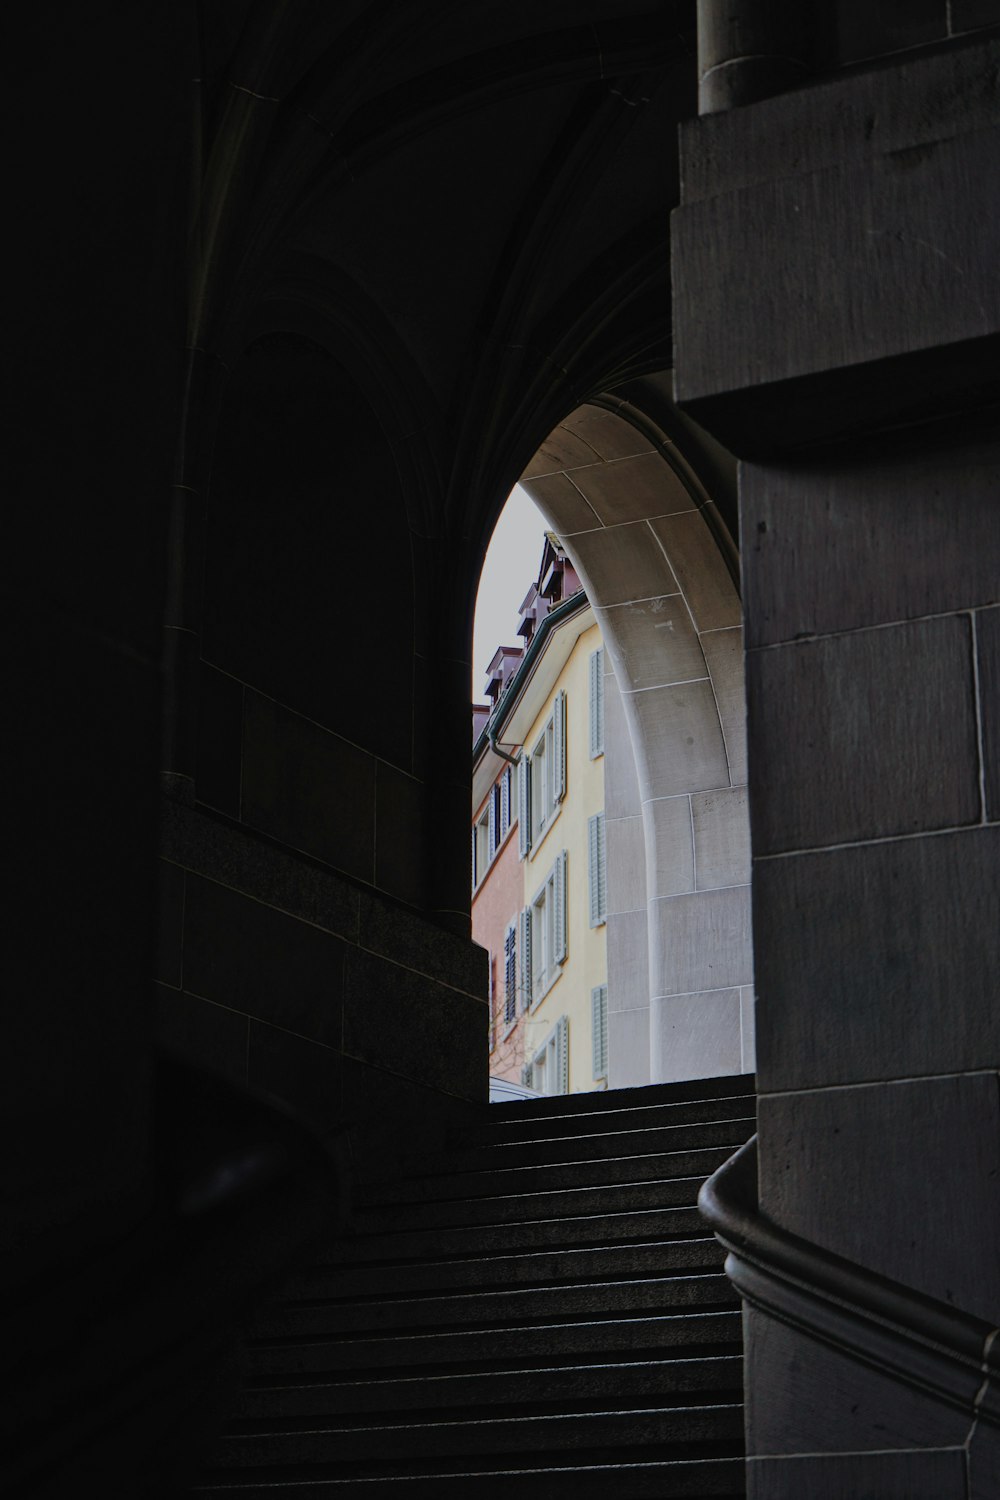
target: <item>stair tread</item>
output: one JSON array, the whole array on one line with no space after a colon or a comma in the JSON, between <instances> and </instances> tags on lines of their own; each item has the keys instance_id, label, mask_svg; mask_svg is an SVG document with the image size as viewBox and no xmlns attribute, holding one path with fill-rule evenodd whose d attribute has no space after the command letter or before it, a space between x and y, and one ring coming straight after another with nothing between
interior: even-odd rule
<instances>
[{"instance_id":1,"label":"stair tread","mask_svg":"<svg viewBox=\"0 0 1000 1500\"><path fill-rule=\"evenodd\" d=\"M695 1199L705 1177L754 1131L754 1078L746 1076L489 1107L440 1154L413 1156L398 1178L371 1182L353 1209L350 1229L293 1278L279 1302L264 1310L245 1349L246 1386L197 1493L257 1497L358 1493L443 1500L506 1494L514 1483L524 1500L595 1500L613 1486L619 1500L703 1495L742 1500L742 1318L737 1295L722 1270L724 1251L700 1220Z\"/></svg>"}]
</instances>

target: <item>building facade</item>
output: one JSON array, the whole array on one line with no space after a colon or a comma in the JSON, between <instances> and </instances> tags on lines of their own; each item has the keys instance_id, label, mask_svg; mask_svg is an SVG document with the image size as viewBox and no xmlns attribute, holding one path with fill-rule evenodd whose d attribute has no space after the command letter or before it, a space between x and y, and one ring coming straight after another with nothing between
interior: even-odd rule
<instances>
[{"instance_id":1,"label":"building facade","mask_svg":"<svg viewBox=\"0 0 1000 1500\"><path fill-rule=\"evenodd\" d=\"M604 653L598 624L564 548L552 534L545 541L538 578L521 606L520 630L525 647L496 653L490 671L491 710L482 721L474 751L473 884L472 933L489 953L491 980L491 1076L513 1079L547 1094L577 1092L608 1086L607 873L604 802ZM501 752L517 758L495 770ZM483 797L483 780L495 775Z\"/></svg>"}]
</instances>

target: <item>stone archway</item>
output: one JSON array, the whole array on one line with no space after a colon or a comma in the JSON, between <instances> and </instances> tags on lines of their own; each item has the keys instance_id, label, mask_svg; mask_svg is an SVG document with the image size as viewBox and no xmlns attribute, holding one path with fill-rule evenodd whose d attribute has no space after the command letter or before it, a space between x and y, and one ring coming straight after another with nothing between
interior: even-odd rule
<instances>
[{"instance_id":1,"label":"stone archway","mask_svg":"<svg viewBox=\"0 0 1000 1500\"><path fill-rule=\"evenodd\" d=\"M607 647L606 817L611 905L608 930L609 1020L612 1087L754 1070L749 828L747 799L741 603L735 579L735 549L711 499L674 441L624 401L581 404L544 442L520 480L567 546L596 612Z\"/></svg>"}]
</instances>

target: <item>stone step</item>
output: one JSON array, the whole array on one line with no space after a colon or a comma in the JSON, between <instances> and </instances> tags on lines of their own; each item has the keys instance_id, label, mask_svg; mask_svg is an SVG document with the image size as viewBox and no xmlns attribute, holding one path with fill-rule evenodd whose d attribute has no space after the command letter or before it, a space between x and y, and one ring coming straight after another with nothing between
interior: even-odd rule
<instances>
[{"instance_id":1,"label":"stone step","mask_svg":"<svg viewBox=\"0 0 1000 1500\"><path fill-rule=\"evenodd\" d=\"M453 1128L449 1136L451 1146L458 1149L499 1140L561 1135L592 1134L608 1131L710 1121L737 1115L752 1116L755 1112L755 1092L738 1077L727 1090L713 1093L709 1082L688 1086L665 1086L581 1094L492 1105L487 1110ZM673 1089L683 1087L684 1093L675 1093Z\"/></svg>"},{"instance_id":2,"label":"stone step","mask_svg":"<svg viewBox=\"0 0 1000 1500\"><path fill-rule=\"evenodd\" d=\"M530 1325L490 1329L428 1330L322 1338L254 1339L244 1347L245 1378L258 1382L266 1376L303 1376L388 1369L398 1376L450 1365L472 1370L501 1370L530 1363L552 1367L596 1360L611 1362L619 1355L632 1361L671 1357L676 1350L688 1357L730 1353L741 1346L741 1313L736 1307L723 1310L695 1310L642 1317L631 1316L563 1322L537 1322Z\"/></svg>"},{"instance_id":3,"label":"stone step","mask_svg":"<svg viewBox=\"0 0 1000 1500\"><path fill-rule=\"evenodd\" d=\"M404 1223L390 1224L384 1231L350 1234L318 1252L317 1263L323 1265L407 1262L422 1255L457 1257L578 1246L595 1246L675 1238L685 1235L704 1237L705 1224L694 1203L630 1212L624 1206L614 1213L565 1215L556 1219L536 1211L536 1218L450 1227L436 1225L409 1227Z\"/></svg>"},{"instance_id":4,"label":"stone step","mask_svg":"<svg viewBox=\"0 0 1000 1500\"><path fill-rule=\"evenodd\" d=\"M357 1231L376 1233L392 1230L455 1227L598 1215L669 1207L694 1206L704 1178L703 1174L669 1179L593 1187L580 1187L549 1191L531 1191L472 1199L357 1207L352 1214Z\"/></svg>"},{"instance_id":5,"label":"stone step","mask_svg":"<svg viewBox=\"0 0 1000 1500\"><path fill-rule=\"evenodd\" d=\"M586 1404L604 1403L600 1409L606 1409L609 1396L619 1410L635 1405L667 1404L669 1397L709 1391L728 1401L741 1400L742 1362L738 1354L637 1363L595 1363L563 1367L522 1367L514 1370L429 1374L408 1378L386 1377L366 1380L349 1377L252 1385L243 1391L231 1415L237 1419L308 1417L342 1413L404 1414L419 1411L464 1409L467 1413L479 1409L498 1413L505 1408L586 1409Z\"/></svg>"},{"instance_id":6,"label":"stone step","mask_svg":"<svg viewBox=\"0 0 1000 1500\"><path fill-rule=\"evenodd\" d=\"M521 1140L498 1139L495 1143L449 1152L446 1158L448 1169L453 1172L472 1172L492 1169L602 1160L684 1150L699 1150L714 1146L728 1146L734 1151L748 1140L757 1127L754 1115L731 1115L727 1110L727 1118L686 1124L670 1124L633 1129L532 1137ZM416 1176L434 1175L442 1169L441 1153L429 1153L412 1159L409 1170Z\"/></svg>"},{"instance_id":7,"label":"stone step","mask_svg":"<svg viewBox=\"0 0 1000 1500\"><path fill-rule=\"evenodd\" d=\"M530 1251L504 1255L483 1255L461 1259L433 1259L426 1255L392 1266L391 1284L395 1294L480 1288L553 1285L578 1280L610 1279L614 1275L626 1281L642 1275L721 1269L726 1253L715 1238L694 1237L634 1245L607 1245L577 1249ZM387 1278L386 1266L377 1262L357 1265L316 1266L299 1273L284 1289L283 1302L374 1296L385 1289Z\"/></svg>"},{"instance_id":8,"label":"stone step","mask_svg":"<svg viewBox=\"0 0 1000 1500\"><path fill-rule=\"evenodd\" d=\"M521 1113L535 1117L558 1114L576 1114L628 1110L656 1105L681 1105L685 1103L755 1095L755 1074L732 1074L672 1083L630 1086L618 1089L598 1090L565 1095L554 1095L493 1104L488 1107L490 1115L500 1117Z\"/></svg>"},{"instance_id":9,"label":"stone step","mask_svg":"<svg viewBox=\"0 0 1000 1500\"><path fill-rule=\"evenodd\" d=\"M718 1272L630 1281L605 1281L592 1283L403 1297L386 1296L364 1300L301 1302L280 1305L266 1311L254 1326L257 1336L272 1338L314 1337L430 1327L441 1329L472 1325L484 1329L504 1325L565 1320L571 1318L603 1318L618 1314L674 1311L684 1308L725 1307L739 1302L727 1277Z\"/></svg>"},{"instance_id":10,"label":"stone step","mask_svg":"<svg viewBox=\"0 0 1000 1500\"><path fill-rule=\"evenodd\" d=\"M471 1463L443 1471L440 1466L424 1466L421 1472L366 1478L313 1470L303 1477L270 1475L263 1481L231 1474L199 1485L193 1493L252 1500L309 1500L362 1494L366 1500L510 1500L513 1494L520 1500L606 1500L610 1494L617 1500L691 1500L701 1496L718 1500L744 1500L743 1452L724 1457L715 1452L693 1458L634 1462L629 1454L622 1462L565 1464L555 1460L528 1468L524 1460L513 1459L506 1468Z\"/></svg>"},{"instance_id":11,"label":"stone step","mask_svg":"<svg viewBox=\"0 0 1000 1500\"><path fill-rule=\"evenodd\" d=\"M686 1406L656 1406L628 1411L590 1411L584 1414L518 1414L511 1417L480 1413L465 1421L430 1417L420 1422L388 1424L338 1421L310 1424L264 1420L222 1437L213 1460L218 1468L252 1467L261 1470L288 1465L406 1463L435 1459L446 1452L453 1460L495 1454L508 1458L522 1454L582 1451L598 1456L602 1450L618 1449L632 1456L642 1448L668 1449L672 1447L740 1442L742 1435L742 1405L737 1402Z\"/></svg>"},{"instance_id":12,"label":"stone step","mask_svg":"<svg viewBox=\"0 0 1000 1500\"><path fill-rule=\"evenodd\" d=\"M646 1155L629 1155L588 1160L515 1166L497 1165L484 1170L449 1172L388 1183L366 1189L360 1202L365 1206L426 1203L549 1192L632 1183L664 1182L680 1178L697 1177L703 1180L745 1143L740 1139L697 1150L684 1150Z\"/></svg>"}]
</instances>

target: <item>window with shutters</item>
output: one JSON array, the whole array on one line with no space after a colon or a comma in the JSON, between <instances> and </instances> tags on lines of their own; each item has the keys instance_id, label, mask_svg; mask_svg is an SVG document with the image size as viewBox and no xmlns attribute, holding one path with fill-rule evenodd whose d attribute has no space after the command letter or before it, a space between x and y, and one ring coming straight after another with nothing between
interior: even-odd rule
<instances>
[{"instance_id":1,"label":"window with shutters","mask_svg":"<svg viewBox=\"0 0 1000 1500\"><path fill-rule=\"evenodd\" d=\"M602 647L592 653L589 659L589 711L590 757L595 758L604 753L604 652Z\"/></svg>"},{"instance_id":2,"label":"window with shutters","mask_svg":"<svg viewBox=\"0 0 1000 1500\"><path fill-rule=\"evenodd\" d=\"M508 766L491 789L485 805L473 829L472 856L472 889L476 889L482 881L517 818L517 791L512 772L513 768Z\"/></svg>"},{"instance_id":3,"label":"window with shutters","mask_svg":"<svg viewBox=\"0 0 1000 1500\"><path fill-rule=\"evenodd\" d=\"M588 818L589 905L589 921L592 928L606 922L607 914L605 816L603 812Z\"/></svg>"},{"instance_id":4,"label":"window with shutters","mask_svg":"<svg viewBox=\"0 0 1000 1500\"><path fill-rule=\"evenodd\" d=\"M526 1085L545 1095L565 1094L569 1092L569 1073L568 1020L564 1015L557 1022L523 1070L522 1078Z\"/></svg>"},{"instance_id":5,"label":"window with shutters","mask_svg":"<svg viewBox=\"0 0 1000 1500\"><path fill-rule=\"evenodd\" d=\"M606 983L594 987L591 991L593 1063L593 1077L595 1081L606 1078L608 1071L608 1029L607 1016L608 992Z\"/></svg>"},{"instance_id":6,"label":"window with shutters","mask_svg":"<svg viewBox=\"0 0 1000 1500\"><path fill-rule=\"evenodd\" d=\"M512 923L507 928L504 940L504 1024L509 1025L515 1021L517 1016L517 947L516 926Z\"/></svg>"},{"instance_id":7,"label":"window with shutters","mask_svg":"<svg viewBox=\"0 0 1000 1500\"><path fill-rule=\"evenodd\" d=\"M520 770L521 822L520 851L523 857L539 844L556 816L566 791L566 694L560 691L554 702L552 712L529 754L522 756Z\"/></svg>"},{"instance_id":8,"label":"window with shutters","mask_svg":"<svg viewBox=\"0 0 1000 1500\"><path fill-rule=\"evenodd\" d=\"M562 850L523 916L522 964L531 1005L537 1003L548 991L559 977L567 957L567 854Z\"/></svg>"}]
</instances>

